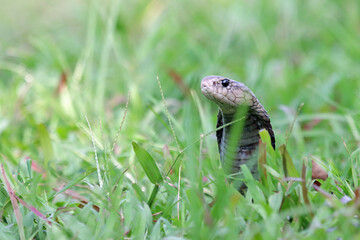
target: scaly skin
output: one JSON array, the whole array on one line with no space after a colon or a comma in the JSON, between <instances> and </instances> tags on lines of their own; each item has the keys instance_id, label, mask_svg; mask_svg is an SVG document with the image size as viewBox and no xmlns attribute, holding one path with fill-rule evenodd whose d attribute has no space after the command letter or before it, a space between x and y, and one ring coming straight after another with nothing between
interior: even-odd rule
<instances>
[{"instance_id":1,"label":"scaly skin","mask_svg":"<svg viewBox=\"0 0 360 240\"><path fill-rule=\"evenodd\" d=\"M201 80L201 90L204 96L218 105L219 109L217 127L221 126L235 120L234 117L239 106L247 106L248 110L244 124L243 130L236 151L235 157L232 165L234 173L240 171L240 166L246 162L253 154L256 150L258 146L260 138L259 134L259 130L266 129L270 134L272 146L275 150L275 139L269 116L252 91L243 84L239 82L220 76L207 76ZM224 163L225 154L228 148L228 139L231 125L217 131L217 137L221 162ZM251 170L255 174L257 170L257 167Z\"/></svg>"}]
</instances>

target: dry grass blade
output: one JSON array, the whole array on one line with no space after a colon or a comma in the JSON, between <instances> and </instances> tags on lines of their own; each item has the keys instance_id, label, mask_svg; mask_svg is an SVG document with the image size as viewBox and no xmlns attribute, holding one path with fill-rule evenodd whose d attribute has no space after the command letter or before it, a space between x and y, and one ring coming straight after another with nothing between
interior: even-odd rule
<instances>
[{"instance_id":1,"label":"dry grass blade","mask_svg":"<svg viewBox=\"0 0 360 240\"><path fill-rule=\"evenodd\" d=\"M320 179L325 181L328 177L328 173L314 160L312 160L312 180ZM316 181L315 180L314 185L320 186L321 185L320 182Z\"/></svg>"},{"instance_id":2,"label":"dry grass blade","mask_svg":"<svg viewBox=\"0 0 360 240\"><path fill-rule=\"evenodd\" d=\"M259 142L259 150L258 159L260 174L264 176L265 180L267 177L267 172L265 167L263 166L266 165L266 143L264 143L261 139Z\"/></svg>"},{"instance_id":3,"label":"dry grass blade","mask_svg":"<svg viewBox=\"0 0 360 240\"><path fill-rule=\"evenodd\" d=\"M47 223L51 225L52 224L50 220L43 214L37 209L33 206L27 203L16 195L15 193L14 196L24 207L25 207L31 211L36 215L47 222Z\"/></svg>"},{"instance_id":4,"label":"dry grass blade","mask_svg":"<svg viewBox=\"0 0 360 240\"><path fill-rule=\"evenodd\" d=\"M332 200L333 198L333 196L329 193L325 191L318 186L317 185L313 185L314 189L320 193L321 194L328 199Z\"/></svg>"},{"instance_id":5,"label":"dry grass blade","mask_svg":"<svg viewBox=\"0 0 360 240\"><path fill-rule=\"evenodd\" d=\"M55 93L57 96L60 95L61 92L67 87L68 77L65 71L63 71L60 76L58 83L57 89L56 89Z\"/></svg>"},{"instance_id":6,"label":"dry grass blade","mask_svg":"<svg viewBox=\"0 0 360 240\"><path fill-rule=\"evenodd\" d=\"M184 83L183 79L174 69L170 69L168 72L168 73L175 84L177 84L179 88L185 95L189 95L190 94L190 90L186 84Z\"/></svg>"}]
</instances>

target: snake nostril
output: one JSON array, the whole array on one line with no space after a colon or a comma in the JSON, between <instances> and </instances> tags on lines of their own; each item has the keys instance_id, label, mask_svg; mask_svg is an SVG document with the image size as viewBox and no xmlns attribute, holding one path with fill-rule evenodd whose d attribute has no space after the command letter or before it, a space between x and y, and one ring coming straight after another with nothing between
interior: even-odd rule
<instances>
[{"instance_id":1,"label":"snake nostril","mask_svg":"<svg viewBox=\"0 0 360 240\"><path fill-rule=\"evenodd\" d=\"M216 81L213 81L212 84L214 86L216 86Z\"/></svg>"}]
</instances>

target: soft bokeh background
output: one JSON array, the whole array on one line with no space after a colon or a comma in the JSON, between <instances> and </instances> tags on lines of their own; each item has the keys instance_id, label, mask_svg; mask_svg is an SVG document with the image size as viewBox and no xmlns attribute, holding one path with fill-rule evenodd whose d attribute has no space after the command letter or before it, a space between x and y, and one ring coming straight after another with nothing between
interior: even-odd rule
<instances>
[{"instance_id":1,"label":"soft bokeh background","mask_svg":"<svg viewBox=\"0 0 360 240\"><path fill-rule=\"evenodd\" d=\"M189 146L188 150L178 163L183 169L185 191L201 177L211 177L220 166L214 135L207 137L199 159L199 136L215 129L217 107L201 96L199 85L202 77L215 74L226 76L244 83L254 92L270 114L277 139L277 147L285 142L286 132L294 119L300 104L304 103L290 136L287 146L299 170L303 159L315 157L347 179L352 170L349 159L349 153L357 159L360 140L360 63L360 1L327 1L323 0L303 1L276 0L270 1L162 1L158 0L146 1L53 1L0 1L0 16L0 151L4 156L7 172L22 174L27 179L26 160L30 159L42 169L38 175L47 174L47 179L36 179L43 186L37 189L30 180L24 189L16 189L25 199L30 198L34 206L51 216L57 208L71 205L65 196L55 201L47 201L46 195L51 195L60 184L65 184L88 168L95 167L93 136L105 182L105 188L99 188L96 173L91 174L82 185L91 189L90 193L78 186L76 190L97 204L99 195L105 198L115 184L123 191L117 195L122 202L112 206L115 213L113 221L95 212L88 220L79 217L81 210L65 216L57 215L64 226L73 223L73 229L60 227L49 234L62 234L69 237L79 236L76 227L86 223L80 236L112 237L117 236L112 224L121 224L116 212L121 211L123 219L120 233L131 236L144 236L145 232L152 233L151 213L169 211L161 217L174 221L170 232L162 231L159 236L229 236L212 234L225 226L211 227L206 232L196 231L196 226L203 226L203 221L192 222L197 215L176 221L177 211L175 202L166 203L166 189L152 212L135 197L132 183L136 182L147 197L152 192L152 186L135 157L131 142L136 141L149 151L161 169L167 169L175 159L179 149ZM130 210L125 206L138 203L149 211L146 222L135 231L132 224L144 221L142 211ZM157 76L160 82L179 145L174 141L157 81ZM6 194L3 190L3 218L15 222ZM35 230L42 227L28 222L27 238L34 234L41 239L45 236ZM183 206L184 217L195 208L191 201ZM257 226L249 236L268 233ZM128 94L130 95L123 128L118 132L124 115ZM97 217L101 219L96 228L88 222ZM17 234L17 227L5 230ZM98 230L106 225L107 233ZM85 116L93 128L90 132ZM177 181L178 170L172 180ZM195 189L201 185L201 181L196 183Z\"/></svg>"}]
</instances>

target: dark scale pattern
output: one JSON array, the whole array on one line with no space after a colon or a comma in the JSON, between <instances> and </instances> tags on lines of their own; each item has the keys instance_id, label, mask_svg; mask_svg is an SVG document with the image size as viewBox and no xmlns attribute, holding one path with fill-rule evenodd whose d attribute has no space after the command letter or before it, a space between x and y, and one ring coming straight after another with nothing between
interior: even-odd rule
<instances>
[{"instance_id":1,"label":"dark scale pattern","mask_svg":"<svg viewBox=\"0 0 360 240\"><path fill-rule=\"evenodd\" d=\"M256 149L259 143L260 138L259 131L262 129L266 129L269 133L271 140L273 148L275 149L275 139L273 131L270 122L264 120L257 115L253 113L254 112L249 108L244 125L243 131L238 145L236 158L234 160L234 165L238 166L246 162L252 155L252 154ZM222 163L224 160L224 155L227 149L227 144L229 136L231 129L231 125L217 131L216 134ZM223 115L219 109L217 125L217 128L234 120L233 118L229 118L228 114L226 118L223 118Z\"/></svg>"}]
</instances>

